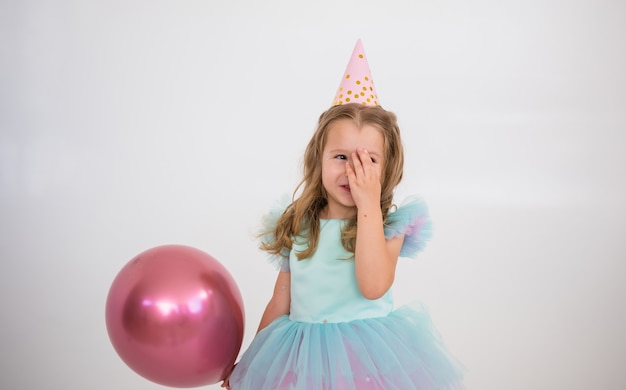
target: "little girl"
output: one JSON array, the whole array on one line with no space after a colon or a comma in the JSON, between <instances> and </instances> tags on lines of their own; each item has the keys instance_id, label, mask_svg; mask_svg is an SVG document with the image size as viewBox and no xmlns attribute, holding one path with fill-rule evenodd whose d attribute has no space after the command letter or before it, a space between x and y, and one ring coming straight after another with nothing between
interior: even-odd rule
<instances>
[{"instance_id":1,"label":"little girl","mask_svg":"<svg viewBox=\"0 0 626 390\"><path fill-rule=\"evenodd\" d=\"M262 317L257 335L222 386L237 390L316 389L463 389L460 367L446 349L424 307L405 306L394 310L391 292L398 256L413 257L423 249L432 232L426 206L419 198L413 198L397 208L393 205L393 192L403 176L403 148L395 115L379 106L361 43L358 40L333 106L320 116L318 127L305 151L302 193L285 208L270 214L264 224L261 248L269 253L280 269L271 298Z\"/></svg>"}]
</instances>

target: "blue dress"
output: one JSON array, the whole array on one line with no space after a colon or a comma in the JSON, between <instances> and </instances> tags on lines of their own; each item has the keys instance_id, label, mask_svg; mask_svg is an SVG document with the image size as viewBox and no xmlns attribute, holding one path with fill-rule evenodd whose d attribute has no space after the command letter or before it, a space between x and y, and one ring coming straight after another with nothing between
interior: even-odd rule
<instances>
[{"instance_id":1,"label":"blue dress","mask_svg":"<svg viewBox=\"0 0 626 390\"><path fill-rule=\"evenodd\" d=\"M418 304L403 306L394 310L391 290L377 300L368 300L362 296L357 286L352 255L342 247L339 236L345 220L329 219L320 221L320 238L317 250L310 258L299 261L294 254L305 247L306 243L295 240L291 253L272 258L282 270L291 272L291 302L290 313L279 317L257 334L235 368L230 378L230 384L233 390L319 389L328 390L363 389L406 390L463 389L461 367L446 349L425 308ZM400 256L413 257L423 249L431 234L431 225L426 206L420 199L415 198L401 206L389 215L385 230L386 238L405 236ZM280 212L271 214L266 223L273 227Z\"/></svg>"}]
</instances>

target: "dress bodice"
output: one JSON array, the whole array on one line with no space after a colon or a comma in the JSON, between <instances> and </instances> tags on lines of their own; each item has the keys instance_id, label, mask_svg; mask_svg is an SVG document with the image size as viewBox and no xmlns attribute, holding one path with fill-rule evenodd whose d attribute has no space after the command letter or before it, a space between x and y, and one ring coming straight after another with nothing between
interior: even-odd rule
<instances>
[{"instance_id":1,"label":"dress bodice","mask_svg":"<svg viewBox=\"0 0 626 390\"><path fill-rule=\"evenodd\" d=\"M391 290L382 297L375 300L368 300L360 293L356 280L353 254L344 249L339 239L344 221L337 219L329 219L320 221L320 237L317 250L310 258L298 260L294 253L306 249L306 244L295 242L289 257L289 266L291 273L291 304L290 319L303 322L342 322L358 319L383 316L388 314L393 308Z\"/></svg>"},{"instance_id":2,"label":"dress bodice","mask_svg":"<svg viewBox=\"0 0 626 390\"><path fill-rule=\"evenodd\" d=\"M297 260L296 253L306 250L307 243L303 237L293 237L291 250L284 249L280 254L270 256L269 260L284 272L291 272L291 302L290 319L294 321L307 322L343 322L359 319L385 316L394 308L391 290L377 300L369 300L362 296L356 282L355 268L353 254L344 249L340 239L345 220L337 219L320 220L320 235L317 249L311 257L301 260ZM421 198L413 197L388 215L384 228L385 239L402 236L404 240L400 253L401 257L414 257L423 250L432 233L432 226L427 207ZM268 214L264 220L264 234L262 241L270 244L274 241L274 230L277 221L285 208L279 208Z\"/></svg>"}]
</instances>

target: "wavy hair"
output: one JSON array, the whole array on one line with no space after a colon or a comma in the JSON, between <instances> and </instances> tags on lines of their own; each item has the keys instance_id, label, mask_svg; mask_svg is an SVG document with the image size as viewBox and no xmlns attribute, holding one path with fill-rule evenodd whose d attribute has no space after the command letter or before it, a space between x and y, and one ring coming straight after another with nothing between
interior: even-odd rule
<instances>
[{"instance_id":1,"label":"wavy hair","mask_svg":"<svg viewBox=\"0 0 626 390\"><path fill-rule=\"evenodd\" d=\"M303 178L294 190L291 203L279 218L275 226L268 231L261 232L260 236L273 237L273 240L261 241L261 249L276 255L285 254L292 249L293 240L303 239L308 241L308 247L295 255L300 260L310 257L317 248L320 233L319 215L327 203L327 195L322 183L322 156L330 125L339 119L349 119L359 128L365 125L370 125L379 130L383 136L384 160L382 175L380 205L384 223L392 206L394 190L403 177L404 155L397 118L395 114L378 106L370 107L354 103L332 107L320 115L317 128L305 150L303 165ZM341 241L344 248L349 252L354 253L356 242L357 215L355 213L342 230ZM302 188L302 194L296 198L296 193Z\"/></svg>"}]
</instances>

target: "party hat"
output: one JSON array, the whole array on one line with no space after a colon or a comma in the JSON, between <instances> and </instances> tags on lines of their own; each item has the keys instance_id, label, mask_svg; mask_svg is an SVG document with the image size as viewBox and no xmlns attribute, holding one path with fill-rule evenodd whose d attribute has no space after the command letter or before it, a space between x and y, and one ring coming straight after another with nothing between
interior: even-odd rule
<instances>
[{"instance_id":1,"label":"party hat","mask_svg":"<svg viewBox=\"0 0 626 390\"><path fill-rule=\"evenodd\" d=\"M378 97L376 92L369 67L361 40L359 39L356 44L349 62L340 84L333 102L333 106L349 103L359 103L368 106L379 106Z\"/></svg>"}]
</instances>

